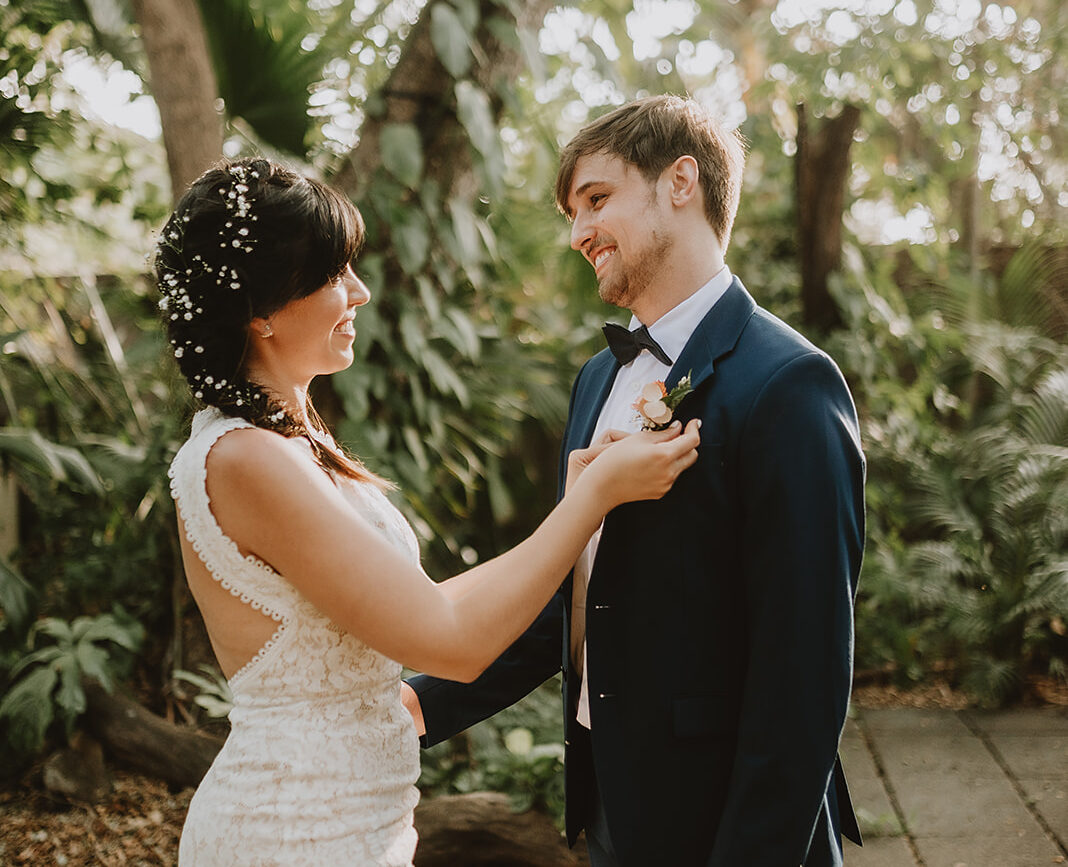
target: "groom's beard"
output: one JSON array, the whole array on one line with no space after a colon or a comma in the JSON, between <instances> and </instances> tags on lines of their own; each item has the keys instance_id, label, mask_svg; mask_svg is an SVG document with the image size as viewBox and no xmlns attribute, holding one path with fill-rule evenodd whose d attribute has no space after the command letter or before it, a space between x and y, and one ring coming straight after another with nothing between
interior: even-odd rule
<instances>
[{"instance_id":1,"label":"groom's beard","mask_svg":"<svg viewBox=\"0 0 1068 867\"><path fill-rule=\"evenodd\" d=\"M631 309L652 282L674 244L674 239L670 236L662 234L657 226L651 230L649 241L644 247L633 254L634 264L629 266L623 260L617 246L617 262L613 263L613 268L599 280L599 295L602 300L617 307Z\"/></svg>"}]
</instances>

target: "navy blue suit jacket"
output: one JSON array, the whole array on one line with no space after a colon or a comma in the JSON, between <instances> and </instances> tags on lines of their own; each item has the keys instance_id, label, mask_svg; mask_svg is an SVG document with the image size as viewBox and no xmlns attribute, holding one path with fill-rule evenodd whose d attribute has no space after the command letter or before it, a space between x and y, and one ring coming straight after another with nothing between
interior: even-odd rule
<instances>
[{"instance_id":1,"label":"navy blue suit jacket","mask_svg":"<svg viewBox=\"0 0 1068 867\"><path fill-rule=\"evenodd\" d=\"M505 707L563 668L564 686L568 838L571 843L589 819L594 768L614 847L623 865L673 864L718 867L835 867L842 863L840 833L860 840L837 754L851 687L854 601L864 537L863 495L864 467L855 408L841 373L826 355L755 303L737 279L698 326L667 378L669 388L689 372L694 388L675 412L678 420L702 419L700 456L662 500L623 504L607 515L585 602L592 734L573 719L580 683L569 656L570 577L528 631L471 685L418 676L410 681L420 698L428 729L424 744L435 743ZM619 367L607 349L587 362L575 382L562 453L586 446Z\"/></svg>"}]
</instances>

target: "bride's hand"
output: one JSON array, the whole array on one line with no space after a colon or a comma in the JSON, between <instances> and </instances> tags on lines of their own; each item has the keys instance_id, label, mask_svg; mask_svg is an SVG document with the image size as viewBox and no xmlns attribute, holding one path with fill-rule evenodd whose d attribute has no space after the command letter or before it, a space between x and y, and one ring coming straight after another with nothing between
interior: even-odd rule
<instances>
[{"instance_id":1,"label":"bride's hand","mask_svg":"<svg viewBox=\"0 0 1068 867\"><path fill-rule=\"evenodd\" d=\"M588 447L583 449L576 449L569 453L565 485L565 493L571 489L583 472L608 446L625 438L630 435L624 431L609 429L602 434L597 440Z\"/></svg>"},{"instance_id":2,"label":"bride's hand","mask_svg":"<svg viewBox=\"0 0 1068 867\"><path fill-rule=\"evenodd\" d=\"M584 483L593 485L609 510L624 502L660 498L668 492L681 472L696 462L700 420L694 419L682 431L677 423L662 431L656 432L645 431L629 435L610 432L596 444L583 452L594 452L593 456L579 455L575 460ZM571 475L572 461L569 456L569 483L574 484Z\"/></svg>"}]
</instances>

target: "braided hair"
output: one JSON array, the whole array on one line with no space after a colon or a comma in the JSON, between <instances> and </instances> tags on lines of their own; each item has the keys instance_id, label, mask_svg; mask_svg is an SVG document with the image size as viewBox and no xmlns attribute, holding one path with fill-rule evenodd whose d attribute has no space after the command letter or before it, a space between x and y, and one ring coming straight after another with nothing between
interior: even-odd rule
<instances>
[{"instance_id":1,"label":"braided hair","mask_svg":"<svg viewBox=\"0 0 1068 867\"><path fill-rule=\"evenodd\" d=\"M159 305L174 358L197 401L287 437L305 437L322 467L344 476L389 487L354 458L337 448L308 398L306 410L311 426L290 412L279 398L247 377L246 366L252 318L268 318L292 301L305 297L338 278L359 253L365 237L362 216L349 200L325 185L265 159L255 157L220 163L192 182L162 230L155 254L155 273L162 298Z\"/></svg>"}]
</instances>

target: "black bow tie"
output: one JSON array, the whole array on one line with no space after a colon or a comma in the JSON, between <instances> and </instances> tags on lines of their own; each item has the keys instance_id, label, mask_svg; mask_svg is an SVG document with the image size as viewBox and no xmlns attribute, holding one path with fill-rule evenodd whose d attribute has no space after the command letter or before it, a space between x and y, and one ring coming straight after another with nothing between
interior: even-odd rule
<instances>
[{"instance_id":1,"label":"black bow tie","mask_svg":"<svg viewBox=\"0 0 1068 867\"><path fill-rule=\"evenodd\" d=\"M618 324L608 323L602 329L608 344L609 348L621 365L627 364L639 355L642 349L647 349L658 361L670 367L673 362L660 346L651 336L647 327L643 325L632 332Z\"/></svg>"}]
</instances>

